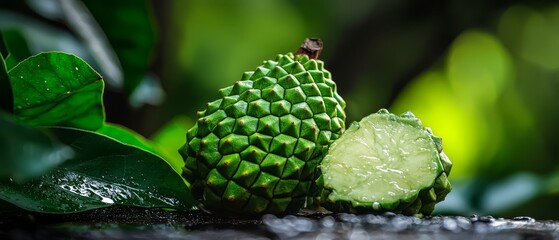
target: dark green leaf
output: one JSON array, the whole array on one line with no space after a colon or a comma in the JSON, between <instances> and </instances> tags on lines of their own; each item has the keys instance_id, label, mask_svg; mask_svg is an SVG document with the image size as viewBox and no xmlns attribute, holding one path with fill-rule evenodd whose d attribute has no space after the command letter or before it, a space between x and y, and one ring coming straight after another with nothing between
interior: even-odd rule
<instances>
[{"instance_id":1,"label":"dark green leaf","mask_svg":"<svg viewBox=\"0 0 559 240\"><path fill-rule=\"evenodd\" d=\"M4 110L4 111L12 113L13 111L13 95L11 86L7 72L5 67L5 63L3 59L0 59L0 110Z\"/></svg>"},{"instance_id":2,"label":"dark green leaf","mask_svg":"<svg viewBox=\"0 0 559 240\"><path fill-rule=\"evenodd\" d=\"M165 162L157 156L90 131L66 128L49 128L62 142L72 147L75 152L75 156L54 170L39 179L22 183L4 180L0 184L0 198L27 210L48 213L70 213L114 205L124 205L146 207L160 207L190 210L195 206L191 194L180 176Z\"/></svg>"},{"instance_id":3,"label":"dark green leaf","mask_svg":"<svg viewBox=\"0 0 559 240\"><path fill-rule=\"evenodd\" d=\"M103 127L98 130L97 129L97 133L113 138L121 142L126 144L131 145L157 155L160 155L153 145L146 139L142 136L135 132L123 126L116 124L109 123L105 123Z\"/></svg>"},{"instance_id":4,"label":"dark green leaf","mask_svg":"<svg viewBox=\"0 0 559 240\"><path fill-rule=\"evenodd\" d=\"M0 215L4 216L5 218L7 215L14 214L20 214L25 212L26 211L20 208L15 205L1 199L0 200Z\"/></svg>"},{"instance_id":5,"label":"dark green leaf","mask_svg":"<svg viewBox=\"0 0 559 240\"><path fill-rule=\"evenodd\" d=\"M34 129L16 122L6 115L0 113L0 166L0 179L6 180L10 179L23 180L39 176L73 156L73 152L71 148L62 144L50 135L48 131L41 129Z\"/></svg>"},{"instance_id":6,"label":"dark green leaf","mask_svg":"<svg viewBox=\"0 0 559 240\"><path fill-rule=\"evenodd\" d=\"M5 40L3 31L0 31L0 54L3 60L9 55L9 51Z\"/></svg>"},{"instance_id":7,"label":"dark green leaf","mask_svg":"<svg viewBox=\"0 0 559 240\"><path fill-rule=\"evenodd\" d=\"M150 6L148 1L127 0L113 1L109 8L104 2L89 0L85 0L84 3L88 8L105 33L120 61L124 72L124 87L128 94L131 94L136 88L144 77L148 69L155 44L155 30Z\"/></svg>"},{"instance_id":8,"label":"dark green leaf","mask_svg":"<svg viewBox=\"0 0 559 240\"><path fill-rule=\"evenodd\" d=\"M67 126L90 130L97 130L102 126L105 117L103 108L102 97L104 84L100 75L85 62L76 56L60 52L48 52L33 56L20 63L8 72L10 79L14 96L14 114L18 120L35 126Z\"/></svg>"},{"instance_id":9,"label":"dark green leaf","mask_svg":"<svg viewBox=\"0 0 559 240\"><path fill-rule=\"evenodd\" d=\"M32 55L30 51L26 40L19 30L15 29L10 29L8 30L3 30L2 35L4 42L6 46L7 55L2 54L5 58L6 65L6 69L9 70L16 66L20 62L24 60Z\"/></svg>"},{"instance_id":10,"label":"dark green leaf","mask_svg":"<svg viewBox=\"0 0 559 240\"><path fill-rule=\"evenodd\" d=\"M7 72L7 68L5 62L5 57L9 55L9 53L3 37L3 35L0 31L0 110L4 110L4 111L12 113L13 111L13 95L11 86Z\"/></svg>"}]
</instances>

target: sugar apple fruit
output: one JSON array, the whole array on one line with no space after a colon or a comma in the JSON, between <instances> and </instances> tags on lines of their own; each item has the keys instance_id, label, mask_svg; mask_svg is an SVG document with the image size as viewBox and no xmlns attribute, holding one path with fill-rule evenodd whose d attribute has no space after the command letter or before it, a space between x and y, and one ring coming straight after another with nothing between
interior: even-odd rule
<instances>
[{"instance_id":1,"label":"sugar apple fruit","mask_svg":"<svg viewBox=\"0 0 559 240\"><path fill-rule=\"evenodd\" d=\"M220 90L221 98L207 104L206 109L198 113L197 124L187 131L187 142L179 151L185 162L182 175L188 182L194 197L199 201L204 209L215 212L225 212L254 214L267 212L279 214L299 211L305 204L307 197L312 197L312 188L316 189L317 168L333 140L337 139L345 128L345 102L336 91L336 84L332 81L330 72L325 69L322 61L316 59L323 43L316 39L307 39L295 55L291 53L278 55L276 59L266 61L254 71L245 72L240 80L233 85Z\"/></svg>"},{"instance_id":2,"label":"sugar apple fruit","mask_svg":"<svg viewBox=\"0 0 559 240\"><path fill-rule=\"evenodd\" d=\"M352 123L342 136L332 144L327 154L319 166L322 174L317 181L322 190L320 195L321 203L325 208L335 212L375 213L388 211L410 215L418 214L425 215L431 214L436 203L442 201L451 190L451 185L447 178L453 165L443 151L441 138L435 136L429 128L425 128L420 121L410 112L397 116L382 108L381 110L364 118L359 122Z\"/></svg>"}]
</instances>

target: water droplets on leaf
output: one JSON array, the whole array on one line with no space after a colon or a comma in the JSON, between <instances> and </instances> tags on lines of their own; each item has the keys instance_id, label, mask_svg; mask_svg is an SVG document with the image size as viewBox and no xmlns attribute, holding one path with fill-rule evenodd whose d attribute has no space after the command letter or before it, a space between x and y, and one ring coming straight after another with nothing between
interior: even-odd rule
<instances>
[{"instance_id":1,"label":"water droplets on leaf","mask_svg":"<svg viewBox=\"0 0 559 240\"><path fill-rule=\"evenodd\" d=\"M108 177L102 176L100 178L92 177L62 169L60 169L48 177L50 179L44 179L45 182L50 182L62 189L68 192L84 197L96 199L106 204L124 204L128 202L148 202L157 205L169 205L173 206L179 204L179 200L177 199L160 196L153 191L150 192L125 185L119 183L111 182ZM128 184L130 183L123 182L123 184ZM63 198L68 196L59 196Z\"/></svg>"},{"instance_id":2,"label":"water droplets on leaf","mask_svg":"<svg viewBox=\"0 0 559 240\"><path fill-rule=\"evenodd\" d=\"M108 204L114 204L114 201L112 199L104 197L102 197L101 201Z\"/></svg>"}]
</instances>

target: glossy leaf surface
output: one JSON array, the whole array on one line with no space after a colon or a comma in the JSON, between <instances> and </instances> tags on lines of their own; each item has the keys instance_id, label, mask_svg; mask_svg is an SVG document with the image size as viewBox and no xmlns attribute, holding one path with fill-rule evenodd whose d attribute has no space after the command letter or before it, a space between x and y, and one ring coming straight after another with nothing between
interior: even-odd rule
<instances>
[{"instance_id":1,"label":"glossy leaf surface","mask_svg":"<svg viewBox=\"0 0 559 240\"><path fill-rule=\"evenodd\" d=\"M72 157L74 153L72 149L56 140L46 129L36 129L16 122L6 114L0 113L0 164L3 168L0 168L0 179L7 180L11 179L24 180L38 176L59 165L63 162Z\"/></svg>"},{"instance_id":2,"label":"glossy leaf surface","mask_svg":"<svg viewBox=\"0 0 559 240\"><path fill-rule=\"evenodd\" d=\"M20 63L8 72L14 96L14 114L19 121L36 126L65 126L97 131L102 125L105 118L102 100L104 84L100 75L85 62L76 56L59 52L47 52L33 56Z\"/></svg>"},{"instance_id":3,"label":"glossy leaf surface","mask_svg":"<svg viewBox=\"0 0 559 240\"><path fill-rule=\"evenodd\" d=\"M121 142L141 149L147 151L156 155L160 155L156 149L151 142L139 134L123 126L117 124L111 123L106 123L96 132L98 133L115 139Z\"/></svg>"},{"instance_id":4,"label":"glossy leaf surface","mask_svg":"<svg viewBox=\"0 0 559 240\"><path fill-rule=\"evenodd\" d=\"M48 213L66 213L79 212L91 209L110 206L115 204L122 205L146 207L160 207L190 210L195 206L192 196L182 179L167 163L157 156L107 137L93 132L67 128L48 128L64 143L71 147L75 153L74 157L45 175L38 179L21 183L14 181L4 180L0 182L0 198L27 210Z\"/></svg>"}]
</instances>

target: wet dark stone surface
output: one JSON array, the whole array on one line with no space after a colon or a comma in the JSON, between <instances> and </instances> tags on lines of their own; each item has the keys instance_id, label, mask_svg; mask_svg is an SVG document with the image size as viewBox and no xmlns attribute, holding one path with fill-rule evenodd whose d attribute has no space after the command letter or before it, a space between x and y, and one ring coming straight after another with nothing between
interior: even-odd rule
<instances>
[{"instance_id":1,"label":"wet dark stone surface","mask_svg":"<svg viewBox=\"0 0 559 240\"><path fill-rule=\"evenodd\" d=\"M389 213L381 215L328 214L308 212L303 212L296 215L279 216L269 215L253 217L218 216L200 212L186 212L120 207L114 207L75 214L61 215L40 214L36 215L18 215L0 218L0 239L224 239L228 240L237 239L418 239L559 239L559 221L541 221L525 216L506 219L489 216L436 216L421 218L398 215Z\"/></svg>"}]
</instances>

